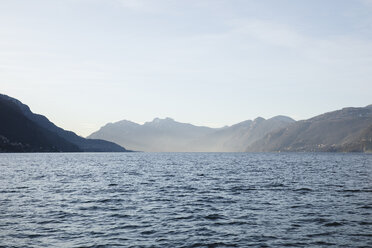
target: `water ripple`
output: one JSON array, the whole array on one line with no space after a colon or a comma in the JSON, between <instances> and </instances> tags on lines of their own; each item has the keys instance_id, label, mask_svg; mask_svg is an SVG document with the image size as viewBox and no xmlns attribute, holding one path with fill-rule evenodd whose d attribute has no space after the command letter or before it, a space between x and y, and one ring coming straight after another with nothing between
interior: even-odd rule
<instances>
[{"instance_id":1,"label":"water ripple","mask_svg":"<svg viewBox=\"0 0 372 248\"><path fill-rule=\"evenodd\" d=\"M72 154L0 154L1 167L0 194L0 247L292 247L372 247L372 183L371 178L372 156L365 154L328 154L306 153L297 154L283 153L278 154L212 153L100 153Z\"/></svg>"}]
</instances>

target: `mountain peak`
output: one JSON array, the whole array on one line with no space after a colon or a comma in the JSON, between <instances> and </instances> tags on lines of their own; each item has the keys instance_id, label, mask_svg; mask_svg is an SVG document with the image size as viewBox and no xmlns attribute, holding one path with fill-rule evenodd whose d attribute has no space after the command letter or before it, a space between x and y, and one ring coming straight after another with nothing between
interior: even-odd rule
<instances>
[{"instance_id":1,"label":"mountain peak","mask_svg":"<svg viewBox=\"0 0 372 248\"><path fill-rule=\"evenodd\" d=\"M149 126L157 126L166 124L165 125L169 124L177 123L179 122L177 122L173 119L169 117L164 118L164 119L156 117L157 118L155 118L150 122L145 122L144 125Z\"/></svg>"},{"instance_id":2,"label":"mountain peak","mask_svg":"<svg viewBox=\"0 0 372 248\"><path fill-rule=\"evenodd\" d=\"M262 117L258 117L254 119L254 122L257 122L255 123L264 121L266 120Z\"/></svg>"},{"instance_id":3,"label":"mountain peak","mask_svg":"<svg viewBox=\"0 0 372 248\"><path fill-rule=\"evenodd\" d=\"M290 123L288 122L295 122L295 120L287 116L281 115L277 115L279 116L275 116L269 119L270 120L274 120L279 121L286 122Z\"/></svg>"},{"instance_id":4,"label":"mountain peak","mask_svg":"<svg viewBox=\"0 0 372 248\"><path fill-rule=\"evenodd\" d=\"M155 123L166 122L175 122L175 120L169 117L167 117L163 119L157 117L151 122Z\"/></svg>"},{"instance_id":5,"label":"mountain peak","mask_svg":"<svg viewBox=\"0 0 372 248\"><path fill-rule=\"evenodd\" d=\"M115 123L110 123L113 124L117 124L125 126L135 126L139 125L139 124L132 121L126 120L123 120L119 121Z\"/></svg>"}]
</instances>

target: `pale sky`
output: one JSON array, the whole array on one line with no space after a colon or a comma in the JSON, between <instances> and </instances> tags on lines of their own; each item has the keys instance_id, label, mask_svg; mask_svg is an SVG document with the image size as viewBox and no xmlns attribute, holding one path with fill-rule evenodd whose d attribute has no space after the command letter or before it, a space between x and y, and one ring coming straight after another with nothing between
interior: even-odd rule
<instances>
[{"instance_id":1,"label":"pale sky","mask_svg":"<svg viewBox=\"0 0 372 248\"><path fill-rule=\"evenodd\" d=\"M259 116L269 118L278 115L287 115L295 119L304 119L326 112L349 106L357 107L372 104L372 0L168 0L0 0L0 92L16 98L29 105L32 111L45 115L57 125L86 136L107 123L125 119L140 123L151 120L156 117L171 117L178 121L215 127L229 125Z\"/></svg>"}]
</instances>

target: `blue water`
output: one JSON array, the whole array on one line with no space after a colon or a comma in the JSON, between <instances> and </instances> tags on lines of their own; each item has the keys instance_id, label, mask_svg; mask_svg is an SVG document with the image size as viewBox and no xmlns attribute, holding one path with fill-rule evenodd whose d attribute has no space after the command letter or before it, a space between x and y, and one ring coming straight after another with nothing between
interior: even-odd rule
<instances>
[{"instance_id":1,"label":"blue water","mask_svg":"<svg viewBox=\"0 0 372 248\"><path fill-rule=\"evenodd\" d=\"M73 153L69 154L0 154L0 247L368 247L372 247L372 156L364 154L294 153L260 154L235 153Z\"/></svg>"}]
</instances>

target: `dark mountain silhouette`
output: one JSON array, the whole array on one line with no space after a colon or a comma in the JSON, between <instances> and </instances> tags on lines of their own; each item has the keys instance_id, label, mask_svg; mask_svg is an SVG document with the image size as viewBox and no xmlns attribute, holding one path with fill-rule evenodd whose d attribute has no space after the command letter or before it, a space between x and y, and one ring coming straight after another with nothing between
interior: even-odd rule
<instances>
[{"instance_id":1,"label":"dark mountain silhouette","mask_svg":"<svg viewBox=\"0 0 372 248\"><path fill-rule=\"evenodd\" d=\"M282 151L321 151L344 152L365 152L372 151L372 105L362 108L345 108L317 116L310 119L296 122L286 127L268 134L263 138L249 145L246 151L253 152Z\"/></svg>"},{"instance_id":2,"label":"dark mountain silhouette","mask_svg":"<svg viewBox=\"0 0 372 248\"><path fill-rule=\"evenodd\" d=\"M109 123L96 132L87 137L90 138L98 138L112 141L125 146L130 149L155 152L237 152L244 151L247 145L261 138L269 132L285 126L295 121L290 118L283 116L279 116L266 120L262 118L258 118L253 121L248 120L229 127L219 128L212 128L199 126L195 126L191 124L177 122L170 118L161 119L156 118L151 122L147 122L142 125L125 120L114 123Z\"/></svg>"},{"instance_id":3,"label":"dark mountain silhouette","mask_svg":"<svg viewBox=\"0 0 372 248\"><path fill-rule=\"evenodd\" d=\"M67 131L58 127L51 122L44 116L32 113L29 107L16 99L0 94L0 151L3 152L85 152L123 152L128 150L114 143L102 140L98 140L86 139L77 135L71 131Z\"/></svg>"},{"instance_id":4,"label":"dark mountain silhouette","mask_svg":"<svg viewBox=\"0 0 372 248\"><path fill-rule=\"evenodd\" d=\"M25 117L19 106L12 101L4 98L4 96L0 96L0 114L1 118L0 125L0 152L47 152L66 151L71 152L80 150L77 146L53 133L42 128L32 121Z\"/></svg>"}]
</instances>

